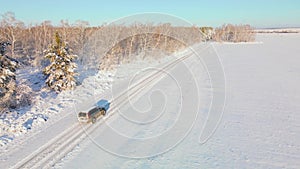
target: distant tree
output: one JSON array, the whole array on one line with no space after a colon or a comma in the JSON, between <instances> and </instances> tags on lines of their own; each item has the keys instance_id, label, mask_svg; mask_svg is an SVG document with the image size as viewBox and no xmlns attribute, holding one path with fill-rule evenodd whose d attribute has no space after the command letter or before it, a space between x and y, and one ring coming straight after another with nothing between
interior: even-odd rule
<instances>
[{"instance_id":1,"label":"distant tree","mask_svg":"<svg viewBox=\"0 0 300 169\"><path fill-rule=\"evenodd\" d=\"M211 27L200 27L200 31L205 41L207 41L212 39L214 34L214 29Z\"/></svg>"},{"instance_id":2,"label":"distant tree","mask_svg":"<svg viewBox=\"0 0 300 169\"><path fill-rule=\"evenodd\" d=\"M75 62L74 62L77 57L77 55L69 54L71 53L71 49L69 49L67 43L63 42L58 32L56 32L55 37L55 44L53 44L49 45L49 48L44 52L46 53L45 57L50 60L50 65L47 66L44 70L44 74L47 75L46 83L49 87L57 92L58 92L69 89L73 89L76 85L75 74L76 76L75 69L77 66Z\"/></svg>"},{"instance_id":3,"label":"distant tree","mask_svg":"<svg viewBox=\"0 0 300 169\"><path fill-rule=\"evenodd\" d=\"M77 20L73 26L75 28L73 32L75 33L75 36L73 36L74 40L74 44L76 47L78 51L78 54L82 60L83 58L85 47L86 44L88 39L87 34L87 28L89 25L89 23L87 21Z\"/></svg>"},{"instance_id":4,"label":"distant tree","mask_svg":"<svg viewBox=\"0 0 300 169\"><path fill-rule=\"evenodd\" d=\"M18 39L18 37L20 37L23 32L23 31L25 28L25 26L23 22L17 19L16 18L14 13L12 12L8 12L3 15L2 16L2 20L0 21L0 25L2 29L2 31L0 31L0 34L5 40L10 42L11 46L10 51L10 55L15 58L16 47L16 43Z\"/></svg>"}]
</instances>

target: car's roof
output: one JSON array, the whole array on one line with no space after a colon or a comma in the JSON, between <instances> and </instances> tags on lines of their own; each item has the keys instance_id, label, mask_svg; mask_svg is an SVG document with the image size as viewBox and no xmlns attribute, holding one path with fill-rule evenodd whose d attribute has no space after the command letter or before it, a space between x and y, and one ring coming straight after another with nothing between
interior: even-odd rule
<instances>
[{"instance_id":1,"label":"car's roof","mask_svg":"<svg viewBox=\"0 0 300 169\"><path fill-rule=\"evenodd\" d=\"M89 111L89 112L93 112L99 109L98 107L95 107L90 110Z\"/></svg>"}]
</instances>

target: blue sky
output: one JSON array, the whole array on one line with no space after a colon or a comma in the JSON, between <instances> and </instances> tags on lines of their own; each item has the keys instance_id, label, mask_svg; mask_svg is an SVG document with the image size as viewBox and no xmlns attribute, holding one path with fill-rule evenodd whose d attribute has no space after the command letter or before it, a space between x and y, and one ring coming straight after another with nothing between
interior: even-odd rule
<instances>
[{"instance_id":1,"label":"blue sky","mask_svg":"<svg viewBox=\"0 0 300 169\"><path fill-rule=\"evenodd\" d=\"M146 12L156 12L168 14L182 18L193 24L201 26L220 26L225 23L242 24L250 24L256 27L300 27L300 0L225 0L221 1L207 0L182 1L168 0L153 0L149 1L137 0L125 1L109 0L105 1L97 0L82 0L80 1L72 0L0 0L0 13L1 15L9 11L15 13L16 18L27 23L38 23L47 20L51 20L55 25L62 19L71 21L82 20L88 21L92 25L99 25L105 22L108 23L122 17L134 14Z\"/></svg>"}]
</instances>

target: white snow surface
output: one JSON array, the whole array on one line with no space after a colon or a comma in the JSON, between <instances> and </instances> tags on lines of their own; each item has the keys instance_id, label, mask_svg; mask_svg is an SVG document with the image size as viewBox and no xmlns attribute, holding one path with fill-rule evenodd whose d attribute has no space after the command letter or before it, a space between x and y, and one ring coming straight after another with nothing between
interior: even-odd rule
<instances>
[{"instance_id":1,"label":"white snow surface","mask_svg":"<svg viewBox=\"0 0 300 169\"><path fill-rule=\"evenodd\" d=\"M192 56L167 72L139 94L113 112L115 116L110 117L92 133L52 168L129 168L155 169L160 168L196 168L300 168L300 87L300 66L299 52L300 34L289 34L259 34L256 39L260 43L226 44L212 43L206 51L199 45L193 46L195 50L202 50L200 55L218 54L224 69L226 80L226 97L224 113L216 131L206 142L200 143L199 138L211 109L212 94L214 89L204 63L196 56ZM169 57L159 61L139 60L130 64L121 65L119 69L113 72L99 72L87 73L81 85L72 92L65 92L57 96L42 93L34 99L40 100L23 114L1 117L0 121L1 127L0 168L8 168L27 156L66 129L77 123L76 117L77 111L89 109L101 98L110 100L114 97L112 93L119 93L125 90L127 84L135 74L146 69L157 71L166 63L176 57Z\"/></svg>"},{"instance_id":2,"label":"white snow surface","mask_svg":"<svg viewBox=\"0 0 300 169\"><path fill-rule=\"evenodd\" d=\"M145 67L165 64L174 57L172 56L168 56L158 60L154 60L150 58L142 59L138 58L134 62L124 65L120 70L124 69L128 71L124 72L116 72L116 70L106 71L100 71L94 68L88 69L79 65L80 76L78 78L80 85L76 87L74 91L64 91L58 94L50 91L45 87L43 74L35 68L29 69L18 72L18 84L26 84L30 86L34 92L33 102L31 106L25 107L12 112L3 114L0 118L0 124L1 128L0 133L0 168L6 168L15 165L17 162L26 157L53 138L60 134L66 129L77 123L77 113L80 111L86 111L95 106L98 98L102 98L109 99L108 95L103 93L109 92L115 79L121 81L124 79L128 78L129 74L133 74Z\"/></svg>"},{"instance_id":3,"label":"white snow surface","mask_svg":"<svg viewBox=\"0 0 300 169\"><path fill-rule=\"evenodd\" d=\"M173 140L181 133L175 134L150 144L137 144L137 140L131 138L144 138L146 142L148 137L154 137L173 127L172 125L177 122L174 116L178 115L180 104L180 94L177 87L170 78L166 77L157 83L149 92L135 100L135 106L143 110L148 108L149 104L145 99L152 103L151 112L144 117L146 121L152 119L151 113L161 111L159 106L155 107L161 96L154 91L162 91L166 99L166 109L161 117L153 123L145 125L130 123L120 116L109 121L107 126L102 126L80 145L78 149L73 152L54 167L63 168L140 168L144 169L153 168L193 168L197 169L204 168L299 168L300 164L300 115L300 91L299 87L300 79L300 68L299 49L300 34L278 34L274 35L260 34L256 40L262 43L238 44L212 44L218 53L223 65L226 76L226 104L223 117L216 131L210 139L203 144L199 144L199 136L209 109L211 98L211 90L207 75L198 60L194 57L169 72L180 81L183 99L193 103L192 81L184 80L188 74L184 71L187 66L194 74L199 86L199 112L196 122L191 131L184 140L167 152L158 155L142 158L133 158L139 155L150 155L159 151L163 151L166 144L173 144ZM108 137L112 131L110 127L130 138L122 140L117 140L113 137ZM130 105L121 108L121 112L129 113L134 111ZM192 114L192 108L180 113ZM107 147L106 142L110 142L117 147ZM187 124L181 123L182 128ZM129 156L123 158L124 154Z\"/></svg>"},{"instance_id":4,"label":"white snow surface","mask_svg":"<svg viewBox=\"0 0 300 169\"><path fill-rule=\"evenodd\" d=\"M44 88L44 82L42 72L35 70L28 69L23 72L19 72L18 80L20 84L26 83L30 83L33 90L37 92L33 96L33 105L23 108L17 110L9 113L5 113L1 115L0 120L1 131L0 136L0 147L3 152L10 147L9 142L13 141L17 142L22 139L27 139L28 135L30 135L34 132L40 132L45 127L49 125L46 121L50 121L51 124L65 115L61 112L71 107L75 104L80 104L84 98L94 94L100 93L110 88L111 84L113 80L113 72L100 72L96 73L91 69L89 73L94 72L94 76L87 76L83 81L82 85L78 86L76 90L72 91L66 91L59 94L58 95L54 92L52 92Z\"/></svg>"}]
</instances>

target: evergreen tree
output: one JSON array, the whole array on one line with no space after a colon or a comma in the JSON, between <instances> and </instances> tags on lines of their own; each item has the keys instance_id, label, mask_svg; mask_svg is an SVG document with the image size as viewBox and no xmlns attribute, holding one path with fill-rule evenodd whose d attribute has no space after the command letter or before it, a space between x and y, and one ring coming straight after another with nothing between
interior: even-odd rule
<instances>
[{"instance_id":1,"label":"evergreen tree","mask_svg":"<svg viewBox=\"0 0 300 169\"><path fill-rule=\"evenodd\" d=\"M11 44L8 42L0 42L0 109L1 109L9 107L14 108L15 106L14 101L16 86L16 78L15 73L18 62L14 59L5 55L6 49L6 47Z\"/></svg>"},{"instance_id":2,"label":"evergreen tree","mask_svg":"<svg viewBox=\"0 0 300 169\"><path fill-rule=\"evenodd\" d=\"M71 49L69 49L66 43L62 41L62 40L58 32L56 32L55 37L55 44L51 44L47 50L45 51L46 53L45 57L49 59L50 61L50 65L49 65L44 69L44 73L48 76L46 80L46 83L49 87L57 92L59 92L63 90L72 89L76 86L75 75L76 75L75 71L74 71L77 66L75 62L74 61L77 57L77 55L69 54L71 53Z\"/></svg>"}]
</instances>

